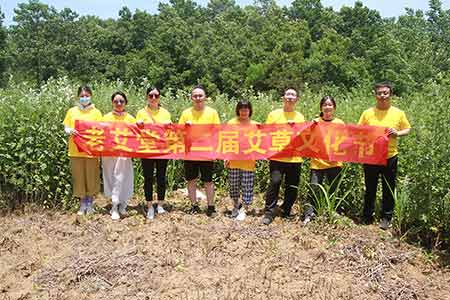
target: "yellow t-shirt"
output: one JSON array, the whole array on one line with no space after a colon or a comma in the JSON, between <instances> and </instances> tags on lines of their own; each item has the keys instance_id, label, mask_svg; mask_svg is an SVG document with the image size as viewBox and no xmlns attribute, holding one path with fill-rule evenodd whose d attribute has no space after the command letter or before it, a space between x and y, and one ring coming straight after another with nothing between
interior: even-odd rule
<instances>
[{"instance_id":1,"label":"yellow t-shirt","mask_svg":"<svg viewBox=\"0 0 450 300\"><path fill-rule=\"evenodd\" d=\"M82 110L77 106L70 108L67 112L65 117L63 123L66 127L75 128L75 120L94 121L102 121L102 113L98 109L93 106L89 109L85 110ZM78 149L73 140L73 136L69 136L68 153L69 157L92 157L83 152L79 152Z\"/></svg>"},{"instance_id":2,"label":"yellow t-shirt","mask_svg":"<svg viewBox=\"0 0 450 300\"><path fill-rule=\"evenodd\" d=\"M158 110L153 110L151 109L147 106L137 112L136 119L137 121L141 121L145 123L150 123L167 124L171 123L171 116L169 112L165 109L161 107L160 106Z\"/></svg>"},{"instance_id":3,"label":"yellow t-shirt","mask_svg":"<svg viewBox=\"0 0 450 300\"><path fill-rule=\"evenodd\" d=\"M126 112L126 113L122 115L118 115L112 112L110 112L104 116L102 121L119 122L124 122L130 124L134 124L136 123L136 119L130 114Z\"/></svg>"},{"instance_id":4,"label":"yellow t-shirt","mask_svg":"<svg viewBox=\"0 0 450 300\"><path fill-rule=\"evenodd\" d=\"M229 163L229 168L245 170L246 171L254 171L256 168L256 161L254 160L230 160ZM240 124L239 119L236 117L227 122L227 124L236 125L236 124ZM250 124L260 124L257 122L252 120L251 119ZM244 126L246 125L241 125Z\"/></svg>"},{"instance_id":5,"label":"yellow t-shirt","mask_svg":"<svg viewBox=\"0 0 450 300\"><path fill-rule=\"evenodd\" d=\"M362 113L358 124L361 125L379 126L383 127L394 128L397 130L403 130L411 127L409 122L404 112L396 107L391 106L388 110L380 110L375 107L368 109ZM389 141L388 152L388 159L398 154L398 142L396 137L390 137Z\"/></svg>"},{"instance_id":6,"label":"yellow t-shirt","mask_svg":"<svg viewBox=\"0 0 450 300\"><path fill-rule=\"evenodd\" d=\"M342 167L344 163L340 162L323 160L324 159L320 159L313 158L310 162L310 169L320 170L338 167ZM315 121L322 122L327 122L339 124L345 124L341 119L335 118L331 121L326 121L321 118L316 118Z\"/></svg>"},{"instance_id":7,"label":"yellow t-shirt","mask_svg":"<svg viewBox=\"0 0 450 300\"><path fill-rule=\"evenodd\" d=\"M278 109L269 113L268 118L267 116L266 124L287 124L290 120L295 122L296 123L301 123L305 121L304 116L300 113L296 111L290 112L286 112L282 109ZM276 159L272 159L276 161L285 162L296 163L303 162L303 158L296 156L293 157Z\"/></svg>"},{"instance_id":8,"label":"yellow t-shirt","mask_svg":"<svg viewBox=\"0 0 450 300\"><path fill-rule=\"evenodd\" d=\"M179 124L185 124L187 120L188 121L189 121L193 124L220 124L220 119L218 114L216 110L207 106L205 106L204 110L200 111L200 112L193 109L192 107L185 110L182 113L179 120Z\"/></svg>"}]
</instances>

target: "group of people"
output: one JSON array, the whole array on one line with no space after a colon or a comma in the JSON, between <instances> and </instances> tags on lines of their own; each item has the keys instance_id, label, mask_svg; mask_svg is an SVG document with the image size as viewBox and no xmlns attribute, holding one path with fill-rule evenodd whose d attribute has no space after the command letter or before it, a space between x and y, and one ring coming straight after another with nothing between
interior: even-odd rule
<instances>
[{"instance_id":1,"label":"group of people","mask_svg":"<svg viewBox=\"0 0 450 300\"><path fill-rule=\"evenodd\" d=\"M75 120L124 122L142 127L145 123L160 124L167 124L172 122L171 114L160 105L160 90L154 86L146 90L146 106L138 112L135 118L126 111L127 97L123 92L115 92L111 97L113 111L103 116L91 101L92 91L88 86L81 86L78 91L78 104L69 109L64 120L65 131L69 136L69 153L73 184L73 195L80 199L79 215L88 214L93 211L93 199L100 189L100 173L99 159L78 151L73 139L78 133L74 127ZM382 182L382 220L379 227L386 229L390 226L395 204L393 193L395 187L397 168L397 137L407 135L411 127L404 112L391 105L392 87L387 81L374 85L376 105L362 113L358 124L387 127L389 141L387 166L364 164L365 188L364 207L362 219L365 224L373 223L374 206L378 182L380 177ZM303 158L296 156L285 158L269 160L270 181L265 197L265 210L261 223L268 225L273 221L277 208L281 209L281 217L290 218L292 207L297 197ZM104 194L112 200L111 218L115 220L126 214L127 204L133 193L133 165L130 158L120 157L101 157L104 185ZM231 216L241 221L245 219L253 200L253 190L256 164L255 160L233 160L224 162L229 171L229 190L233 205ZM156 214L162 214L166 212L163 206L166 192L166 179L167 159L141 159L144 178L144 190L147 207L146 217L150 220L154 219ZM207 207L206 214L210 216L215 215L213 173L214 161L184 161L184 171L187 184L188 196L191 202L191 213L199 213L200 209L197 200L197 186L199 178L203 183L206 191ZM183 111L177 123L187 125L195 124L221 124L217 111L206 105L206 90L201 86L195 86L191 92L192 107ZM282 95L282 107L271 112L267 117L266 124L288 124L305 122L304 116L295 109L299 98L296 88L287 88ZM310 159L310 182L313 186L327 182L330 186L330 193L334 193L343 166L342 162ZM248 100L240 100L236 106L236 116L227 123L243 126L257 123L252 118L253 106ZM335 118L336 102L331 96L324 96L320 102L320 116L313 122L328 122L344 124L342 120ZM307 223L315 217L314 201L309 197L304 209L303 224ZM278 208L278 195L284 179L284 201ZM156 204L153 198L153 187L156 176Z\"/></svg>"}]
</instances>

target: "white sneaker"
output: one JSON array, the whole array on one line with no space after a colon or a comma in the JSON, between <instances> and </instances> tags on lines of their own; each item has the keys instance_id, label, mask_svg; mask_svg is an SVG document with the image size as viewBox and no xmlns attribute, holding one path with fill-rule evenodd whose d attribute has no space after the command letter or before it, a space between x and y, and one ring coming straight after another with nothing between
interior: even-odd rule
<instances>
[{"instance_id":1,"label":"white sneaker","mask_svg":"<svg viewBox=\"0 0 450 300\"><path fill-rule=\"evenodd\" d=\"M81 201L80 208L77 213L77 215L81 216L85 214L86 212L86 202L83 201L82 203Z\"/></svg>"},{"instance_id":2,"label":"white sneaker","mask_svg":"<svg viewBox=\"0 0 450 300\"><path fill-rule=\"evenodd\" d=\"M162 214L166 213L166 210L161 206L163 205L157 205L157 212L158 214Z\"/></svg>"},{"instance_id":3,"label":"white sneaker","mask_svg":"<svg viewBox=\"0 0 450 300\"><path fill-rule=\"evenodd\" d=\"M304 226L311 222L311 218L312 217L308 216L306 217L305 217L302 223Z\"/></svg>"},{"instance_id":4,"label":"white sneaker","mask_svg":"<svg viewBox=\"0 0 450 300\"><path fill-rule=\"evenodd\" d=\"M77 215L81 216L85 214L86 213L87 205L86 201L84 200L82 200L80 204L80 207L78 213L77 211Z\"/></svg>"},{"instance_id":5,"label":"white sneaker","mask_svg":"<svg viewBox=\"0 0 450 300\"><path fill-rule=\"evenodd\" d=\"M239 210L237 217L236 215L236 220L241 221L245 220L246 216L246 211L244 207L240 207L242 208Z\"/></svg>"},{"instance_id":6,"label":"white sneaker","mask_svg":"<svg viewBox=\"0 0 450 300\"><path fill-rule=\"evenodd\" d=\"M239 214L239 209L235 207L232 209L231 216L232 218L236 218Z\"/></svg>"},{"instance_id":7,"label":"white sneaker","mask_svg":"<svg viewBox=\"0 0 450 300\"><path fill-rule=\"evenodd\" d=\"M119 220L120 218L120 216L117 206L113 206L111 210L111 218L114 220Z\"/></svg>"},{"instance_id":8,"label":"white sneaker","mask_svg":"<svg viewBox=\"0 0 450 300\"><path fill-rule=\"evenodd\" d=\"M120 215L127 215L127 205L126 203L123 203L119 204L119 210L118 210Z\"/></svg>"},{"instance_id":9,"label":"white sneaker","mask_svg":"<svg viewBox=\"0 0 450 300\"><path fill-rule=\"evenodd\" d=\"M86 214L90 214L94 213L93 200L93 198L89 198L91 199L86 200Z\"/></svg>"},{"instance_id":10,"label":"white sneaker","mask_svg":"<svg viewBox=\"0 0 450 300\"><path fill-rule=\"evenodd\" d=\"M147 215L147 219L149 220L153 220L155 216L155 211L153 206L152 205L149 209L148 207Z\"/></svg>"}]
</instances>

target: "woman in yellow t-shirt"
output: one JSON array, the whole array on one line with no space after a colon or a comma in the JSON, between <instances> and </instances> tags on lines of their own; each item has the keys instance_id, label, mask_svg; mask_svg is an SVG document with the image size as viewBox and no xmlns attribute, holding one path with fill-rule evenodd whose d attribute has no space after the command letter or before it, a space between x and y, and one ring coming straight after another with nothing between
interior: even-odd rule
<instances>
[{"instance_id":1,"label":"woman in yellow t-shirt","mask_svg":"<svg viewBox=\"0 0 450 300\"><path fill-rule=\"evenodd\" d=\"M152 220L155 216L155 209L153 205L153 187L155 168L156 170L156 177L157 201L156 211L158 214L162 214L166 212L163 206L166 190L166 172L168 161L167 159L143 159L141 161L144 178L144 192L148 208L147 211L147 219ZM142 127L144 123L163 124L171 124L171 116L169 112L160 105L160 90L155 87L148 88L146 93L147 99L147 103L146 107L138 111L136 118L138 127Z\"/></svg>"},{"instance_id":2,"label":"woman in yellow t-shirt","mask_svg":"<svg viewBox=\"0 0 450 300\"><path fill-rule=\"evenodd\" d=\"M73 196L79 198L80 204L78 215L88 214L93 212L93 204L94 196L100 192L100 173L99 158L90 156L83 152L79 152L77 147L74 142L73 137L79 134L75 128L75 120L94 121L100 121L102 117L101 113L94 105L91 100L92 94L92 89L88 86L80 86L77 93L78 97L77 105L68 110L64 119L63 123L65 127L65 131L69 136L68 149L68 153L70 160L70 167L72 176Z\"/></svg>"},{"instance_id":3,"label":"woman in yellow t-shirt","mask_svg":"<svg viewBox=\"0 0 450 300\"><path fill-rule=\"evenodd\" d=\"M331 194L335 192L338 183L340 179L341 171L343 166L342 162L330 161L315 158L310 160L310 184L315 193L318 193L317 185L321 185L326 181L329 186L329 193ZM327 122L339 124L345 124L341 119L335 118L334 114L336 109L336 103L333 97L329 96L324 96L320 102L320 116L312 121L317 122ZM315 216L314 199L310 194L306 203L304 219L303 223L306 225Z\"/></svg>"},{"instance_id":4,"label":"woman in yellow t-shirt","mask_svg":"<svg viewBox=\"0 0 450 300\"><path fill-rule=\"evenodd\" d=\"M128 200L132 197L134 186L134 176L132 159L125 157L102 157L104 188L104 192L105 196L111 198L112 202L111 216L114 221L120 219L120 215L126 215L126 209L128 204ZM126 95L122 92L119 91L114 93L111 98L113 107L113 111L107 114L103 117L103 121L110 122L114 122L132 124L136 124L136 119L125 110L125 108L128 102Z\"/></svg>"},{"instance_id":5,"label":"woman in yellow t-shirt","mask_svg":"<svg viewBox=\"0 0 450 300\"><path fill-rule=\"evenodd\" d=\"M253 199L254 176L255 166L255 160L232 160L230 161L225 161L225 165L229 168L229 180L230 196L233 201L232 217L239 221L243 221L245 218ZM244 100L240 100L236 106L236 117L227 122L230 124L239 124L242 126L247 126L251 124L258 124L258 122L251 120L252 112L252 107L251 102ZM242 189L242 194L243 206L239 201L241 194Z\"/></svg>"}]
</instances>

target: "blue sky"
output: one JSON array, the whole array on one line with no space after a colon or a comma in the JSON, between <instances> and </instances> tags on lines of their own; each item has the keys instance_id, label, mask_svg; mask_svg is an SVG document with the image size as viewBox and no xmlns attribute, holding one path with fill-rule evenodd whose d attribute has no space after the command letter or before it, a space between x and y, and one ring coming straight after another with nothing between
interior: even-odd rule
<instances>
[{"instance_id":1,"label":"blue sky","mask_svg":"<svg viewBox=\"0 0 450 300\"><path fill-rule=\"evenodd\" d=\"M58 9L68 7L82 15L96 15L103 18L111 17L116 18L121 7L126 6L133 11L138 8L153 13L157 13L158 2L168 2L168 0L163 0L159 1L155 0L131 0L127 1L119 0L91 0L87 1L83 0L41 0L41 2L51 5ZM403 13L406 6L415 9L428 10L428 0L363 0L362 2L369 8L378 10L382 16L387 17L397 16ZM0 0L0 7L5 15L5 25L11 25L14 13L14 9L19 3L28 1L23 0ZM339 10L344 5L349 6L353 6L355 0L322 0L323 6L332 6L335 10ZM255 0L235 0L236 3L243 6L253 4ZM277 3L282 6L288 6L293 0L277 0ZM446 9L450 9L450 0L443 0L442 3ZM201 5L206 5L209 0L196 0L195 2Z\"/></svg>"}]
</instances>

